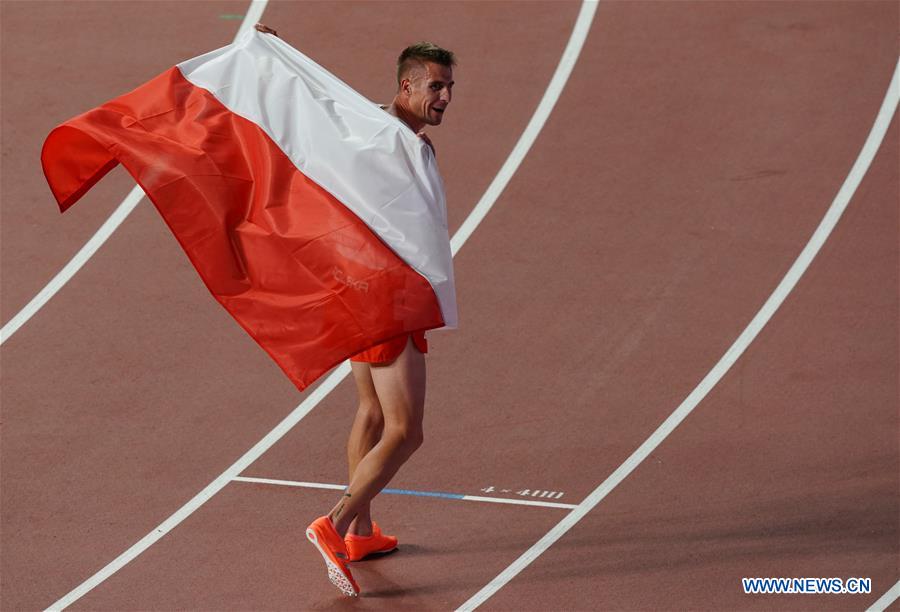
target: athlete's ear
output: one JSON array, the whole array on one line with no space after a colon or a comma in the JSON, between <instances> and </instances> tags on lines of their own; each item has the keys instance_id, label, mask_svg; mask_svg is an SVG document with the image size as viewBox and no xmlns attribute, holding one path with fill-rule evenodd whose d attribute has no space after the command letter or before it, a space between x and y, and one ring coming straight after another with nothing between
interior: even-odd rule
<instances>
[{"instance_id":1,"label":"athlete's ear","mask_svg":"<svg viewBox=\"0 0 900 612\"><path fill-rule=\"evenodd\" d=\"M401 79L401 90L407 95L411 95L412 91L411 80L407 78Z\"/></svg>"}]
</instances>

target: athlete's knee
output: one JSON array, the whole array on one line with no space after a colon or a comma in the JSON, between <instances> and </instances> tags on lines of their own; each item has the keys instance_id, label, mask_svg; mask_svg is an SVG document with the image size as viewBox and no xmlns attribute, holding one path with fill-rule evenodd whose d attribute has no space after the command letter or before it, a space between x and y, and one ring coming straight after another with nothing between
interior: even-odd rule
<instances>
[{"instance_id":1,"label":"athlete's knee","mask_svg":"<svg viewBox=\"0 0 900 612\"><path fill-rule=\"evenodd\" d=\"M377 400L361 399L358 408L358 418L361 419L367 428L380 429L384 428L384 417L381 405Z\"/></svg>"},{"instance_id":2,"label":"athlete's knee","mask_svg":"<svg viewBox=\"0 0 900 612\"><path fill-rule=\"evenodd\" d=\"M416 423L403 423L401 424L395 424L385 429L384 438L390 440L391 443L405 454L411 454L417 450L424 442L424 433L420 424Z\"/></svg>"},{"instance_id":3,"label":"athlete's knee","mask_svg":"<svg viewBox=\"0 0 900 612\"><path fill-rule=\"evenodd\" d=\"M407 432L407 446L412 453L423 445L424 441L424 433L421 426L417 426Z\"/></svg>"}]
</instances>

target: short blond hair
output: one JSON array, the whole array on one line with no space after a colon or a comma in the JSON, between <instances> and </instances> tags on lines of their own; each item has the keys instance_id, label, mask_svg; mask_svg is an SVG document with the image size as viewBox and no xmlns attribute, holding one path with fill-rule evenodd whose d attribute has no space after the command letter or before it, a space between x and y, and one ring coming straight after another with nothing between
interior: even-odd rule
<instances>
[{"instance_id":1,"label":"short blond hair","mask_svg":"<svg viewBox=\"0 0 900 612\"><path fill-rule=\"evenodd\" d=\"M423 41L418 43L411 45L402 51L397 61L397 78L398 84L402 81L411 69L426 62L430 62L449 67L456 66L456 59L454 54L450 51L442 48L430 42Z\"/></svg>"}]
</instances>

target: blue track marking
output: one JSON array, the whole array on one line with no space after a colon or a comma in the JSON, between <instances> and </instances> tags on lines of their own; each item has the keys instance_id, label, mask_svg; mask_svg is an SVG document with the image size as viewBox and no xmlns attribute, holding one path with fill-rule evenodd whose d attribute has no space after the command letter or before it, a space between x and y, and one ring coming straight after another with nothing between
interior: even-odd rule
<instances>
[{"instance_id":1,"label":"blue track marking","mask_svg":"<svg viewBox=\"0 0 900 612\"><path fill-rule=\"evenodd\" d=\"M428 497L432 497L452 499L464 499L466 496L462 494L441 492L422 491L386 488L381 491L382 493Z\"/></svg>"}]
</instances>

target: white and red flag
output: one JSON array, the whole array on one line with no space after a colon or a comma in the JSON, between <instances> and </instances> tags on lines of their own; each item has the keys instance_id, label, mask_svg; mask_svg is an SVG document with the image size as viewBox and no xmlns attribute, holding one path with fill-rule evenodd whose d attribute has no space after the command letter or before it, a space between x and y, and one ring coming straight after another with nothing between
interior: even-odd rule
<instances>
[{"instance_id":1,"label":"white and red flag","mask_svg":"<svg viewBox=\"0 0 900 612\"><path fill-rule=\"evenodd\" d=\"M376 344L414 330L457 327L457 312L443 185L430 147L399 119L393 117L279 38L251 30L230 45L179 64L134 90L61 124L48 135L42 151L42 169L63 212L120 162L144 190L170 228L213 295L302 390L337 363Z\"/></svg>"}]
</instances>

